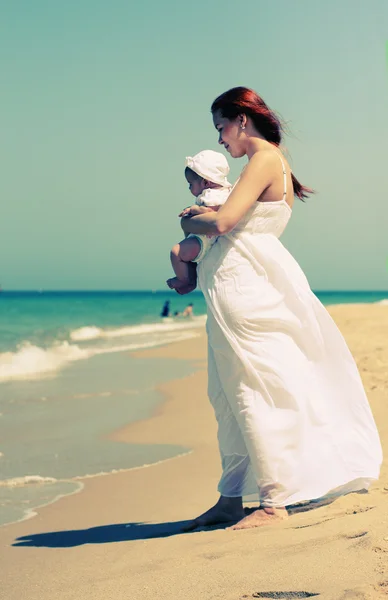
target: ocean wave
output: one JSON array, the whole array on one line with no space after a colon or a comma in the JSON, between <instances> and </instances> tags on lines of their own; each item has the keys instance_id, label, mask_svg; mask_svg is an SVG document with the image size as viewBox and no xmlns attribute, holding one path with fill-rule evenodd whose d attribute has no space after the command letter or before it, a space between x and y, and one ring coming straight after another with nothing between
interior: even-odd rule
<instances>
[{"instance_id":1,"label":"ocean wave","mask_svg":"<svg viewBox=\"0 0 388 600\"><path fill-rule=\"evenodd\" d=\"M101 337L102 329L94 326L86 326L88 327L83 327L75 330L70 333L70 338L74 341L86 341L94 339Z\"/></svg>"},{"instance_id":2,"label":"ocean wave","mask_svg":"<svg viewBox=\"0 0 388 600\"><path fill-rule=\"evenodd\" d=\"M20 346L16 352L6 352L0 354L0 381L11 379L24 378L30 376L42 375L59 369L65 364L71 361L86 358L89 353L85 350L81 349L77 346L64 342L45 349L26 342Z\"/></svg>"},{"instance_id":3,"label":"ocean wave","mask_svg":"<svg viewBox=\"0 0 388 600\"><path fill-rule=\"evenodd\" d=\"M388 305L388 299L383 299L381 300L376 302L376 304L384 305Z\"/></svg>"},{"instance_id":4,"label":"ocean wave","mask_svg":"<svg viewBox=\"0 0 388 600\"><path fill-rule=\"evenodd\" d=\"M23 487L27 485L33 485L40 484L40 485L56 483L57 479L50 477L44 477L37 475L26 475L28 476L17 477L9 479L4 480L0 480L0 487L14 488L15 487Z\"/></svg>"},{"instance_id":5,"label":"ocean wave","mask_svg":"<svg viewBox=\"0 0 388 600\"><path fill-rule=\"evenodd\" d=\"M78 342L83 341L87 341L100 338L114 338L135 335L155 334L160 333L180 331L195 329L203 326L206 321L206 314L183 321L183 320L166 319L162 322L138 325L120 327L115 329L103 329L93 325L79 328L70 332L70 340Z\"/></svg>"},{"instance_id":6,"label":"ocean wave","mask_svg":"<svg viewBox=\"0 0 388 600\"><path fill-rule=\"evenodd\" d=\"M157 336L147 341L135 340L131 343L113 346L81 348L68 342L59 343L45 349L26 342L19 346L18 351L12 352L0 353L0 382L18 379L32 379L48 377L74 361L83 360L97 355L128 351L133 351L167 344L191 338L199 335L193 331L169 331L167 335Z\"/></svg>"}]
</instances>

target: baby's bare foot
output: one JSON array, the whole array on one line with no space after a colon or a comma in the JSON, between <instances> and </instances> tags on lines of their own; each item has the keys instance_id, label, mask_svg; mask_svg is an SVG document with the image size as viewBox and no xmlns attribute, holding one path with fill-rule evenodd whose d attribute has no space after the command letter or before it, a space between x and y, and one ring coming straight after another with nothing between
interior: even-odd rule
<instances>
[{"instance_id":1,"label":"baby's bare foot","mask_svg":"<svg viewBox=\"0 0 388 600\"><path fill-rule=\"evenodd\" d=\"M196 287L196 283L189 283L175 290L178 294L183 295L187 294L193 291Z\"/></svg>"},{"instance_id":2,"label":"baby's bare foot","mask_svg":"<svg viewBox=\"0 0 388 600\"><path fill-rule=\"evenodd\" d=\"M187 284L187 282L180 280L176 277L175 277L167 280L166 282L169 288L172 289L177 290Z\"/></svg>"},{"instance_id":3,"label":"baby's bare foot","mask_svg":"<svg viewBox=\"0 0 388 600\"><path fill-rule=\"evenodd\" d=\"M185 280L181 280L176 277L168 279L166 283L170 289L173 289L182 295L189 293L196 288L196 281Z\"/></svg>"}]
</instances>

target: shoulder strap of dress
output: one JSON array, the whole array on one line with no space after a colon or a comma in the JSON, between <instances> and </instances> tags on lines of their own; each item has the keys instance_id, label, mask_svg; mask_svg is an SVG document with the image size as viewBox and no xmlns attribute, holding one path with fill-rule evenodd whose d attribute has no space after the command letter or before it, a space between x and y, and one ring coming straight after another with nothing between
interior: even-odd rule
<instances>
[{"instance_id":1,"label":"shoulder strap of dress","mask_svg":"<svg viewBox=\"0 0 388 600\"><path fill-rule=\"evenodd\" d=\"M276 153L280 160L282 165L283 173L284 186L283 199L282 197L283 201L286 197L287 193L287 173L286 171L284 162L281 156L277 151Z\"/></svg>"},{"instance_id":2,"label":"shoulder strap of dress","mask_svg":"<svg viewBox=\"0 0 388 600\"><path fill-rule=\"evenodd\" d=\"M240 175L236 181L235 181L230 190L231 193L236 186L240 180L240 176L241 177Z\"/></svg>"}]
</instances>

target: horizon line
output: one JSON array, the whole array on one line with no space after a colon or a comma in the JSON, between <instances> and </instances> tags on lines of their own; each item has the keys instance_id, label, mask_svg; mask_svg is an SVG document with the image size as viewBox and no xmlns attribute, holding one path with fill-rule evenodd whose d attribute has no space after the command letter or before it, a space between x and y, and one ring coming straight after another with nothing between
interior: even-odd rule
<instances>
[{"instance_id":1,"label":"horizon line","mask_svg":"<svg viewBox=\"0 0 388 600\"><path fill-rule=\"evenodd\" d=\"M173 290L153 289L92 289L71 288L65 289L58 288L50 289L39 288L27 289L0 289L0 294L15 293L36 293L40 294L47 293L155 293L174 294ZM311 289L315 293L388 293L388 289ZM193 294L202 294L201 290L196 290L190 293Z\"/></svg>"}]
</instances>

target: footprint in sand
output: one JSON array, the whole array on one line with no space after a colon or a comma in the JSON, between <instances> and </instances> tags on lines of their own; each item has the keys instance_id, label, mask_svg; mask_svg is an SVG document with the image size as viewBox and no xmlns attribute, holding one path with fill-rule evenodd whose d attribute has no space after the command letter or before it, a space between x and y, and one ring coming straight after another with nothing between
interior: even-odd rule
<instances>
[{"instance_id":1,"label":"footprint in sand","mask_svg":"<svg viewBox=\"0 0 388 600\"><path fill-rule=\"evenodd\" d=\"M373 549L374 552L379 553L388 553L388 545L384 546L386 547L382 546L375 546ZM388 589L387 587L387 591L388 593Z\"/></svg>"},{"instance_id":2,"label":"footprint in sand","mask_svg":"<svg viewBox=\"0 0 388 600\"><path fill-rule=\"evenodd\" d=\"M387 595L388 593L388 580L387 580L379 583L376 587L379 591L384 591Z\"/></svg>"},{"instance_id":3,"label":"footprint in sand","mask_svg":"<svg viewBox=\"0 0 388 600\"><path fill-rule=\"evenodd\" d=\"M319 593L314 593L303 591L273 591L271 592L259 592L255 593L250 597L255 598L260 598L269 600L270 599L278 599L291 600L301 598L308 598L312 597L319 596Z\"/></svg>"},{"instance_id":4,"label":"footprint in sand","mask_svg":"<svg viewBox=\"0 0 388 600\"><path fill-rule=\"evenodd\" d=\"M342 517L352 515L359 514L370 511L376 507L374 506L359 506L354 508L345 510L347 511L342 511L332 516L324 518L318 521L314 521L314 522L301 525L293 526L292 529L300 529L320 525L328 521L336 519Z\"/></svg>"},{"instance_id":5,"label":"footprint in sand","mask_svg":"<svg viewBox=\"0 0 388 600\"><path fill-rule=\"evenodd\" d=\"M344 539L349 539L349 540L363 537L368 534L368 531L360 531L358 532L353 533L349 534L346 534L342 536Z\"/></svg>"},{"instance_id":6,"label":"footprint in sand","mask_svg":"<svg viewBox=\"0 0 388 600\"><path fill-rule=\"evenodd\" d=\"M338 599L341 600L366 600L370 599L370 596L368 596L362 591L355 589L350 589L345 591L343 595Z\"/></svg>"},{"instance_id":7,"label":"footprint in sand","mask_svg":"<svg viewBox=\"0 0 388 600\"><path fill-rule=\"evenodd\" d=\"M388 591L388 581L383 581L378 584L370 586L370 585L361 586L353 589L348 589L343 592L338 598L338 600L381 600L387 597Z\"/></svg>"},{"instance_id":8,"label":"footprint in sand","mask_svg":"<svg viewBox=\"0 0 388 600\"><path fill-rule=\"evenodd\" d=\"M206 553L208 554L203 554L202 557L208 560L216 560L226 555L226 553Z\"/></svg>"},{"instance_id":9,"label":"footprint in sand","mask_svg":"<svg viewBox=\"0 0 388 600\"><path fill-rule=\"evenodd\" d=\"M360 506L350 509L348 509L345 514L347 515L358 514L362 513L367 512L377 507L374 506Z\"/></svg>"},{"instance_id":10,"label":"footprint in sand","mask_svg":"<svg viewBox=\"0 0 388 600\"><path fill-rule=\"evenodd\" d=\"M320 525L326 522L334 519L338 517L329 517L331 518L322 519L322 520L307 524L303 525L295 526L291 528L293 529L299 529L317 526L318 525ZM336 515L339 516L345 516L343 515Z\"/></svg>"}]
</instances>

